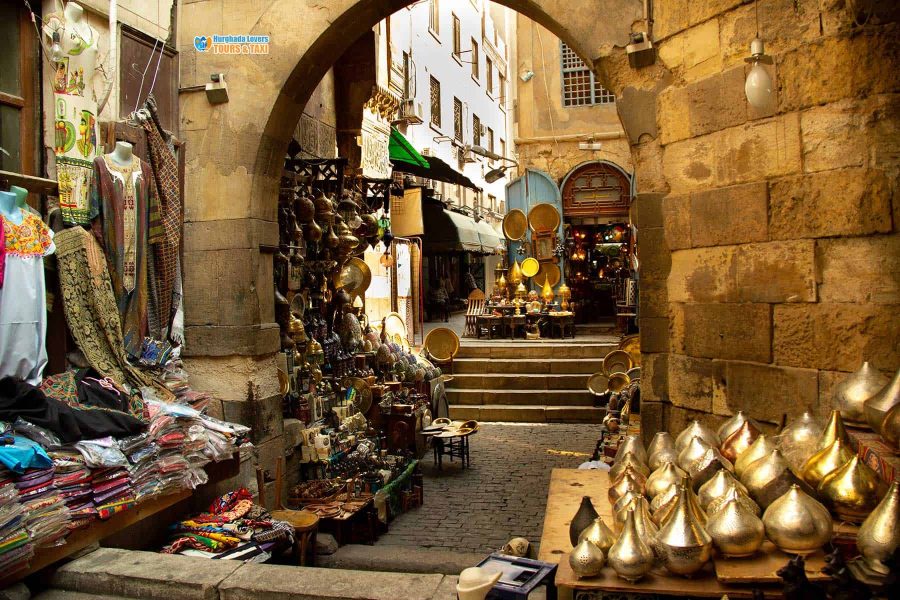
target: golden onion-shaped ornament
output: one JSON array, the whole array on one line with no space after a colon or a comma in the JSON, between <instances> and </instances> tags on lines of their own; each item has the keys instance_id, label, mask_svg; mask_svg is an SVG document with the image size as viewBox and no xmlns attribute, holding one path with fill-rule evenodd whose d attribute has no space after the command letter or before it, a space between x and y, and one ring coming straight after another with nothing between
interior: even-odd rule
<instances>
[{"instance_id":1,"label":"golden onion-shaped ornament","mask_svg":"<svg viewBox=\"0 0 900 600\"><path fill-rule=\"evenodd\" d=\"M644 492L651 500L659 494L665 491L671 487L677 485L686 472L671 462L667 462L648 476Z\"/></svg>"},{"instance_id":2,"label":"golden onion-shaped ornament","mask_svg":"<svg viewBox=\"0 0 900 600\"><path fill-rule=\"evenodd\" d=\"M618 576L632 583L636 582L652 569L655 559L654 552L637 529L634 509L629 507L622 532L617 540L608 553L608 562Z\"/></svg>"},{"instance_id":3,"label":"golden onion-shaped ornament","mask_svg":"<svg viewBox=\"0 0 900 600\"><path fill-rule=\"evenodd\" d=\"M880 429L881 435L885 442L896 448L900 448L900 404L890 409L886 415Z\"/></svg>"},{"instance_id":4,"label":"golden onion-shaped ornament","mask_svg":"<svg viewBox=\"0 0 900 600\"><path fill-rule=\"evenodd\" d=\"M628 435L618 446L613 463L615 463L628 452L632 452L640 462L647 464L648 460L648 455L639 435Z\"/></svg>"},{"instance_id":5,"label":"golden onion-shaped ornament","mask_svg":"<svg viewBox=\"0 0 900 600\"><path fill-rule=\"evenodd\" d=\"M705 525L708 518L707 514L701 509L696 495L691 488L689 477L683 477L681 482L678 487L687 487L688 506L695 518L698 522ZM653 521L661 528L667 519L672 516L680 494L676 494L670 501L660 506L658 510L652 514Z\"/></svg>"},{"instance_id":6,"label":"golden onion-shaped ornament","mask_svg":"<svg viewBox=\"0 0 900 600\"><path fill-rule=\"evenodd\" d=\"M833 530L833 521L828 509L811 496L802 491L798 485L792 485L788 491L771 503L763 515L763 520L766 536L781 550L788 553L804 555L814 552L830 541Z\"/></svg>"},{"instance_id":7,"label":"golden onion-shaped ornament","mask_svg":"<svg viewBox=\"0 0 900 600\"><path fill-rule=\"evenodd\" d=\"M843 422L842 416L839 410L833 410L816 447L816 452L824 449L831 445L836 439L840 439L846 446L854 450L856 449L856 445L847 432Z\"/></svg>"},{"instance_id":8,"label":"golden onion-shaped ornament","mask_svg":"<svg viewBox=\"0 0 900 600\"><path fill-rule=\"evenodd\" d=\"M613 464L609 471L609 478L610 482L618 480L618 479L629 464L636 471L647 477L650 473L649 469L645 463L639 460L633 452L626 452L620 459Z\"/></svg>"},{"instance_id":9,"label":"golden onion-shaped ornament","mask_svg":"<svg viewBox=\"0 0 900 600\"><path fill-rule=\"evenodd\" d=\"M640 535L646 540L648 544L652 544L658 532L658 528L652 519L648 503L646 498L635 498L630 502L621 510L615 513L614 520L614 526L617 531L621 531L626 516L629 510L634 510L635 514L636 526Z\"/></svg>"},{"instance_id":10,"label":"golden onion-shaped ornament","mask_svg":"<svg viewBox=\"0 0 900 600\"><path fill-rule=\"evenodd\" d=\"M600 574L605 564L605 554L595 545L587 540L583 540L576 545L569 556L569 565L577 578L592 577L596 576Z\"/></svg>"},{"instance_id":11,"label":"golden onion-shaped ornament","mask_svg":"<svg viewBox=\"0 0 900 600\"><path fill-rule=\"evenodd\" d=\"M689 465L687 471L691 478L693 490L698 490L701 486L707 482L720 470L733 471L733 466L731 462L720 453L718 449L714 448L709 448L700 458Z\"/></svg>"},{"instance_id":12,"label":"golden onion-shaped ornament","mask_svg":"<svg viewBox=\"0 0 900 600\"><path fill-rule=\"evenodd\" d=\"M865 520L858 531L857 540L857 546L868 566L878 573L889 574L890 570L884 563L890 560L900 545L900 480L895 480L884 497L878 505Z\"/></svg>"},{"instance_id":13,"label":"golden onion-shaped ornament","mask_svg":"<svg viewBox=\"0 0 900 600\"><path fill-rule=\"evenodd\" d=\"M641 495L645 489L641 481L637 479L633 471L630 467L623 472L616 483L610 486L608 492L608 497L610 504L615 504L616 501L628 492L634 492ZM639 477L643 477L638 474Z\"/></svg>"},{"instance_id":14,"label":"golden onion-shaped ornament","mask_svg":"<svg viewBox=\"0 0 900 600\"><path fill-rule=\"evenodd\" d=\"M641 494L633 491L629 491L623 496L617 500L613 507L613 514L616 515L625 510L631 504L639 499L647 499Z\"/></svg>"},{"instance_id":15,"label":"golden onion-shaped ornament","mask_svg":"<svg viewBox=\"0 0 900 600\"><path fill-rule=\"evenodd\" d=\"M826 476L848 462L855 454L839 437L833 441L831 445L818 452L811 457L802 468L801 474L804 480L814 489L823 481Z\"/></svg>"},{"instance_id":16,"label":"golden onion-shaped ornament","mask_svg":"<svg viewBox=\"0 0 900 600\"><path fill-rule=\"evenodd\" d=\"M628 464L625 468L619 472L614 480L610 480L612 485L616 485L627 475L638 482L643 490L647 480L647 476L638 471L633 464Z\"/></svg>"},{"instance_id":17,"label":"golden onion-shaped ornament","mask_svg":"<svg viewBox=\"0 0 900 600\"><path fill-rule=\"evenodd\" d=\"M707 450L714 447L703 438L699 436L694 436L687 445L683 447L678 456L677 465L686 472L690 464L702 457Z\"/></svg>"},{"instance_id":18,"label":"golden onion-shaped ornament","mask_svg":"<svg viewBox=\"0 0 900 600\"><path fill-rule=\"evenodd\" d=\"M806 486L792 471L778 449L775 449L767 456L754 462L747 468L741 481L747 489L750 495L764 510L775 500L787 492L794 484ZM812 494L812 489L807 487Z\"/></svg>"},{"instance_id":19,"label":"golden onion-shaped ornament","mask_svg":"<svg viewBox=\"0 0 900 600\"><path fill-rule=\"evenodd\" d=\"M661 507L671 501L678 493L677 486L673 486L666 491L655 496L650 503L650 509L651 515L656 513Z\"/></svg>"},{"instance_id":20,"label":"golden onion-shaped ornament","mask_svg":"<svg viewBox=\"0 0 900 600\"><path fill-rule=\"evenodd\" d=\"M749 465L753 462L768 455L777 447L771 437L765 434L760 434L749 448L740 455L734 463L735 473L739 478Z\"/></svg>"},{"instance_id":21,"label":"golden onion-shaped ornament","mask_svg":"<svg viewBox=\"0 0 900 600\"><path fill-rule=\"evenodd\" d=\"M775 437L775 442L792 469L798 473L802 471L802 467L805 463L817 450L819 442L824 430L825 424L808 412L804 412L803 414L790 422L784 430Z\"/></svg>"},{"instance_id":22,"label":"golden onion-shaped ornament","mask_svg":"<svg viewBox=\"0 0 900 600\"><path fill-rule=\"evenodd\" d=\"M870 427L876 432L880 434L883 421L889 410L895 406L900 405L900 368L897 372L886 386L872 397L865 401L864 406L866 420Z\"/></svg>"},{"instance_id":23,"label":"golden onion-shaped ornament","mask_svg":"<svg viewBox=\"0 0 900 600\"><path fill-rule=\"evenodd\" d=\"M652 470L656 470L666 462L676 462L678 454L675 449L675 445L674 440L669 432L657 432L652 439L648 449L648 465Z\"/></svg>"},{"instance_id":24,"label":"golden onion-shaped ornament","mask_svg":"<svg viewBox=\"0 0 900 600\"><path fill-rule=\"evenodd\" d=\"M734 464L737 458L749 448L761 433L757 427L747 420L741 426L722 442L721 449L722 455Z\"/></svg>"},{"instance_id":25,"label":"golden onion-shaped ornament","mask_svg":"<svg viewBox=\"0 0 900 600\"><path fill-rule=\"evenodd\" d=\"M758 516L762 514L760 507L756 503L747 493L738 488L736 484L740 482L735 481L729 484L728 488L724 494L718 498L714 499L708 506L706 511L708 516L712 516L721 509L725 502L733 499L739 502L749 511Z\"/></svg>"},{"instance_id":26,"label":"golden onion-shaped ornament","mask_svg":"<svg viewBox=\"0 0 900 600\"><path fill-rule=\"evenodd\" d=\"M720 440L724 441L733 433L739 429L745 423L749 421L749 420L743 411L740 410L721 425L719 427L716 432Z\"/></svg>"},{"instance_id":27,"label":"golden onion-shaped ornament","mask_svg":"<svg viewBox=\"0 0 900 600\"><path fill-rule=\"evenodd\" d=\"M886 490L886 486L875 471L861 461L858 455L854 455L852 459L836 470L827 475L822 481L817 490L827 506L842 520L857 523L861 523L872 511L880 501Z\"/></svg>"},{"instance_id":28,"label":"golden onion-shaped ornament","mask_svg":"<svg viewBox=\"0 0 900 600\"><path fill-rule=\"evenodd\" d=\"M754 554L760 547L764 538L764 526L762 520L735 497L725 501L718 511L709 518L706 528L715 545L725 557L745 557Z\"/></svg>"},{"instance_id":29,"label":"golden onion-shaped ornament","mask_svg":"<svg viewBox=\"0 0 900 600\"><path fill-rule=\"evenodd\" d=\"M715 432L703 425L697 420L693 420L690 425L683 430L677 437L675 441L676 451L680 452L691 442L693 437L701 437L709 446L716 447L720 445L720 440Z\"/></svg>"},{"instance_id":30,"label":"golden onion-shaped ornament","mask_svg":"<svg viewBox=\"0 0 900 600\"><path fill-rule=\"evenodd\" d=\"M711 502L724 495L733 485L746 494L747 490L730 472L725 469L719 469L712 478L701 486L698 491L698 502L702 510L707 511Z\"/></svg>"},{"instance_id":31,"label":"golden onion-shaped ornament","mask_svg":"<svg viewBox=\"0 0 900 600\"><path fill-rule=\"evenodd\" d=\"M671 515L660 528L655 545L656 553L665 567L674 574L690 576L700 570L711 559L712 539L690 509L689 487L680 486L674 509Z\"/></svg>"},{"instance_id":32,"label":"golden onion-shaped ornament","mask_svg":"<svg viewBox=\"0 0 900 600\"><path fill-rule=\"evenodd\" d=\"M579 543L586 540L592 543L606 555L609 549L615 541L615 535L611 529L606 525L602 518L598 516L594 520L591 525L584 530L579 537L578 541Z\"/></svg>"},{"instance_id":33,"label":"golden onion-shaped ornament","mask_svg":"<svg viewBox=\"0 0 900 600\"><path fill-rule=\"evenodd\" d=\"M864 404L888 384L889 378L873 367L866 360L857 371L851 374L833 389L834 408L840 411L844 420L852 425L864 425L866 421Z\"/></svg>"}]
</instances>

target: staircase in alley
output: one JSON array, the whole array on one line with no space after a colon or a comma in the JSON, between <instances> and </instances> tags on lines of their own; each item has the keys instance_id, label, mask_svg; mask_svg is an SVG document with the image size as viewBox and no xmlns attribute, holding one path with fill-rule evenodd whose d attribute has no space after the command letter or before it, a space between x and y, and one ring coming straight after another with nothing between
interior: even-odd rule
<instances>
[{"instance_id":1,"label":"staircase in alley","mask_svg":"<svg viewBox=\"0 0 900 600\"><path fill-rule=\"evenodd\" d=\"M451 419L473 419L481 421L527 422L600 423L605 413L605 409L593 407L594 398L587 389L586 384L589 375L602 369L602 359L617 346L613 343L593 342L581 343L576 341L528 343L523 341L482 343L467 343L464 339L453 365L453 380L446 385Z\"/></svg>"}]
</instances>

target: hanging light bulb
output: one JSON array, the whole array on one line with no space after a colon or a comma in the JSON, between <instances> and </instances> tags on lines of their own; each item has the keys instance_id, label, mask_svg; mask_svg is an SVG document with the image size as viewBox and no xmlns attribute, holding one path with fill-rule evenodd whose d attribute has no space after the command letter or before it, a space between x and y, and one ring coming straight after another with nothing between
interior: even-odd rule
<instances>
[{"instance_id":1,"label":"hanging light bulb","mask_svg":"<svg viewBox=\"0 0 900 600\"><path fill-rule=\"evenodd\" d=\"M386 268L393 266L394 260L390 252L389 248L385 250L385 252L380 259L380 264Z\"/></svg>"},{"instance_id":2,"label":"hanging light bulb","mask_svg":"<svg viewBox=\"0 0 900 600\"><path fill-rule=\"evenodd\" d=\"M745 94L749 103L756 109L767 110L773 107L774 101L774 85L771 77L764 66L773 64L773 59L765 53L764 41L759 37L759 13L757 0L755 8L757 30L756 37L751 41L750 48L751 56L744 59L748 63L753 65L748 73L745 83Z\"/></svg>"},{"instance_id":3,"label":"hanging light bulb","mask_svg":"<svg viewBox=\"0 0 900 600\"><path fill-rule=\"evenodd\" d=\"M50 48L50 60L55 64L62 62L64 58L64 54L60 42L60 35L58 31L54 31L52 34L52 44Z\"/></svg>"}]
</instances>

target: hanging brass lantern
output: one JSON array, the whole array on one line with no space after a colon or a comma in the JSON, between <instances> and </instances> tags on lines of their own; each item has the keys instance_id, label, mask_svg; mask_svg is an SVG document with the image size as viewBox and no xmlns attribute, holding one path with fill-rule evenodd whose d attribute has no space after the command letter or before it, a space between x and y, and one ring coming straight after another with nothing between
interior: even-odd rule
<instances>
[{"instance_id":1,"label":"hanging brass lantern","mask_svg":"<svg viewBox=\"0 0 900 600\"><path fill-rule=\"evenodd\" d=\"M678 453L676 452L673 437L667 432L657 432L652 439L648 449L649 459L649 466L652 470L656 470L666 462L676 462Z\"/></svg>"},{"instance_id":2,"label":"hanging brass lantern","mask_svg":"<svg viewBox=\"0 0 900 600\"><path fill-rule=\"evenodd\" d=\"M798 485L792 485L787 492L772 502L763 515L763 519L766 535L778 548L787 553L804 555L814 552L830 541L833 530L833 521L828 509L811 496L801 490Z\"/></svg>"},{"instance_id":3,"label":"hanging brass lantern","mask_svg":"<svg viewBox=\"0 0 900 600\"><path fill-rule=\"evenodd\" d=\"M561 301L560 307L562 311L568 311L570 306L569 305L569 301L571 298L571 290L566 283L563 283L559 286L557 291Z\"/></svg>"},{"instance_id":4,"label":"hanging brass lantern","mask_svg":"<svg viewBox=\"0 0 900 600\"><path fill-rule=\"evenodd\" d=\"M720 469L713 477L699 488L698 495L698 501L701 509L708 512L708 508L711 503L718 498L724 495L733 485L746 494L747 492L745 486L736 479L730 472L725 469Z\"/></svg>"},{"instance_id":5,"label":"hanging brass lantern","mask_svg":"<svg viewBox=\"0 0 900 600\"><path fill-rule=\"evenodd\" d=\"M632 583L638 581L652 569L655 558L654 552L637 529L634 509L629 508L621 535L611 548L608 554L608 562L618 576Z\"/></svg>"},{"instance_id":6,"label":"hanging brass lantern","mask_svg":"<svg viewBox=\"0 0 900 600\"><path fill-rule=\"evenodd\" d=\"M813 455L804 466L801 472L803 478L814 490L823 481L826 476L848 462L854 456L853 452L839 437L829 446Z\"/></svg>"},{"instance_id":7,"label":"hanging brass lantern","mask_svg":"<svg viewBox=\"0 0 900 600\"><path fill-rule=\"evenodd\" d=\"M865 402L864 406L865 410L866 420L873 431L880 434L883 421L889 410L895 406L900 404L900 368L893 377L889 383L880 391Z\"/></svg>"},{"instance_id":8,"label":"hanging brass lantern","mask_svg":"<svg viewBox=\"0 0 900 600\"><path fill-rule=\"evenodd\" d=\"M833 396L835 408L840 411L843 417L848 423L856 425L864 425L866 421L864 404L887 385L890 379L873 367L866 360L858 370L851 374L843 381L834 388Z\"/></svg>"},{"instance_id":9,"label":"hanging brass lantern","mask_svg":"<svg viewBox=\"0 0 900 600\"><path fill-rule=\"evenodd\" d=\"M681 486L672 514L661 527L657 537L655 549L663 565L671 572L678 575L692 575L701 569L711 559L712 539L692 511L689 504L689 487Z\"/></svg>"},{"instance_id":10,"label":"hanging brass lantern","mask_svg":"<svg viewBox=\"0 0 900 600\"><path fill-rule=\"evenodd\" d=\"M861 523L877 505L885 493L886 486L876 472L854 455L851 460L836 470L827 475L822 481L817 490L827 506L842 520L857 523Z\"/></svg>"},{"instance_id":11,"label":"hanging brass lantern","mask_svg":"<svg viewBox=\"0 0 900 600\"><path fill-rule=\"evenodd\" d=\"M523 275L518 260L514 259L512 264L509 270L509 282L516 286L522 283Z\"/></svg>"},{"instance_id":12,"label":"hanging brass lantern","mask_svg":"<svg viewBox=\"0 0 900 600\"><path fill-rule=\"evenodd\" d=\"M769 436L765 434L760 434L749 448L738 457L734 464L735 469L735 473L739 478L749 465L753 462L768 455L777 447Z\"/></svg>"},{"instance_id":13,"label":"hanging brass lantern","mask_svg":"<svg viewBox=\"0 0 900 600\"><path fill-rule=\"evenodd\" d=\"M651 500L659 494L678 484L687 473L671 462L667 462L662 466L649 475L647 479L644 492Z\"/></svg>"},{"instance_id":14,"label":"hanging brass lantern","mask_svg":"<svg viewBox=\"0 0 900 600\"><path fill-rule=\"evenodd\" d=\"M722 442L721 451L725 458L734 463L739 456L748 449L760 434L760 430L747 420L727 438Z\"/></svg>"},{"instance_id":15,"label":"hanging brass lantern","mask_svg":"<svg viewBox=\"0 0 900 600\"><path fill-rule=\"evenodd\" d=\"M865 520L858 531L857 540L857 547L870 568L879 573L887 575L890 571L885 562L890 560L900 545L900 480L895 480L884 497L878 505Z\"/></svg>"},{"instance_id":16,"label":"hanging brass lantern","mask_svg":"<svg viewBox=\"0 0 900 600\"><path fill-rule=\"evenodd\" d=\"M764 526L761 519L735 498L726 501L716 513L710 516L707 525L707 530L715 545L725 557L745 557L754 554L762 544L764 537Z\"/></svg>"}]
</instances>

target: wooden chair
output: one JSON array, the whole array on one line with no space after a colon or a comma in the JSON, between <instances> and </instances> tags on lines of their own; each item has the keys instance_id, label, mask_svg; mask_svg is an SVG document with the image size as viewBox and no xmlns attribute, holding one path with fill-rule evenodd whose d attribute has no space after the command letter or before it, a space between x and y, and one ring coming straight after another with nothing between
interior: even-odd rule
<instances>
[{"instance_id":1,"label":"wooden chair","mask_svg":"<svg viewBox=\"0 0 900 600\"><path fill-rule=\"evenodd\" d=\"M475 289L468 295L465 327L463 337L478 337L478 316L483 315L486 300L485 293L479 289Z\"/></svg>"},{"instance_id":2,"label":"wooden chair","mask_svg":"<svg viewBox=\"0 0 900 600\"><path fill-rule=\"evenodd\" d=\"M284 457L277 457L276 462L275 495L274 510L270 513L273 519L290 523L293 527L295 532L294 541L294 555L298 565L307 566L307 556L309 556L309 565L314 567L315 557L316 534L318 529L319 517L311 512L303 510L292 510L284 508L282 502L282 490L284 463ZM262 469L257 467L257 479L259 490L259 503L265 508L265 483Z\"/></svg>"}]
</instances>

